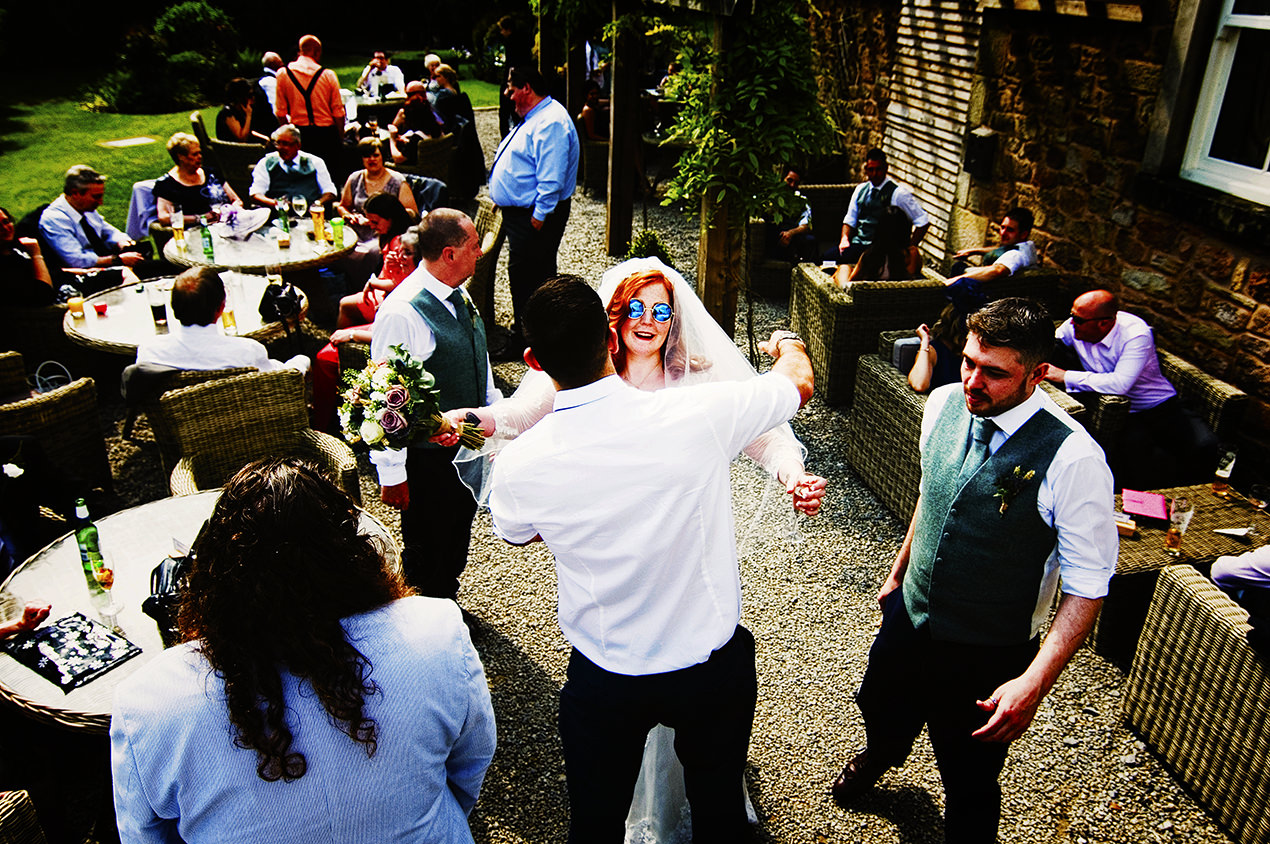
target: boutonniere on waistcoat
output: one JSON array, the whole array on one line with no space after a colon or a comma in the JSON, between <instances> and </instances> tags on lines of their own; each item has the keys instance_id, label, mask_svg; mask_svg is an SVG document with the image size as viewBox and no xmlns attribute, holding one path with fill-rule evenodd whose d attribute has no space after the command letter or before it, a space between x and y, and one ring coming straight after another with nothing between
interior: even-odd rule
<instances>
[{"instance_id":1,"label":"boutonniere on waistcoat","mask_svg":"<svg viewBox=\"0 0 1270 844\"><path fill-rule=\"evenodd\" d=\"M993 497L1002 499L998 511L1003 518L1009 507L1027 482L1033 479L1035 475L1035 470L1029 470L1025 472L1021 466L1016 465L1012 472L999 476L997 480L997 490Z\"/></svg>"}]
</instances>

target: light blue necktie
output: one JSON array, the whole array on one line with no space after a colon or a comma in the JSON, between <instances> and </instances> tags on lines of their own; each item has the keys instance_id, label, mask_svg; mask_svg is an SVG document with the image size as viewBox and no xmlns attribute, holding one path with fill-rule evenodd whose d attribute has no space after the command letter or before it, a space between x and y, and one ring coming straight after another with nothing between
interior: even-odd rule
<instances>
[{"instance_id":1,"label":"light blue necktie","mask_svg":"<svg viewBox=\"0 0 1270 844\"><path fill-rule=\"evenodd\" d=\"M989 444L992 436L997 429L996 424L990 420L975 415L972 419L971 432L971 439L958 477L957 484L958 489L965 485L989 457Z\"/></svg>"}]
</instances>

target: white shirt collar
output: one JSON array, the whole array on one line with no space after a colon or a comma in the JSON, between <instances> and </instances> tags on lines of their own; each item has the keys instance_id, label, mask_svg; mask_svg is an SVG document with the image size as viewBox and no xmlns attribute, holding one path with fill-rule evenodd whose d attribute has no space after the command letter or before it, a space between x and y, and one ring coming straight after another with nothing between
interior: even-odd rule
<instances>
[{"instance_id":1,"label":"white shirt collar","mask_svg":"<svg viewBox=\"0 0 1270 844\"><path fill-rule=\"evenodd\" d=\"M1045 399L1039 383L1033 390L1032 395L1016 406L995 416L989 418L1002 432L1007 438L1012 435L1037 412L1042 409Z\"/></svg>"},{"instance_id":2,"label":"white shirt collar","mask_svg":"<svg viewBox=\"0 0 1270 844\"><path fill-rule=\"evenodd\" d=\"M559 411L577 407L597 401L624 389L632 389L616 373L577 388L558 391L554 400L554 410Z\"/></svg>"},{"instance_id":3,"label":"white shirt collar","mask_svg":"<svg viewBox=\"0 0 1270 844\"><path fill-rule=\"evenodd\" d=\"M446 302L456 288L451 287L437 279L421 266L416 268L415 272L421 274L421 281L423 288L440 301Z\"/></svg>"}]
</instances>

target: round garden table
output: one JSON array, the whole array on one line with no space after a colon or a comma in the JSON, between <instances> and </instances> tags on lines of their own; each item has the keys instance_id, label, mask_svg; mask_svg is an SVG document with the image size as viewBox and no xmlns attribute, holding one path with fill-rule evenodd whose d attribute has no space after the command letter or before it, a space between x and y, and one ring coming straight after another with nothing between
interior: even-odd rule
<instances>
[{"instance_id":1,"label":"round garden table","mask_svg":"<svg viewBox=\"0 0 1270 844\"><path fill-rule=\"evenodd\" d=\"M287 248L278 248L274 225L267 225L242 240L226 238L213 234L213 258L209 260L204 254L201 239L202 229L191 229L186 232L184 244L178 244L174 238L165 245L163 253L167 260L180 266L193 267L209 266L251 273L263 273L270 267L279 267L284 274L298 271L315 269L331 265L352 251L357 244L357 236L351 227L344 227L343 244L316 243L312 238L313 227L311 217L291 222L291 245Z\"/></svg>"},{"instance_id":2,"label":"round garden table","mask_svg":"<svg viewBox=\"0 0 1270 844\"><path fill-rule=\"evenodd\" d=\"M218 489L149 502L96 520L101 546L116 575L112 592L119 610L118 626L123 636L143 652L68 693L5 653L0 653L0 695L37 719L70 728L104 732L109 728L115 687L164 649L156 622L141 611L142 602L149 596L151 572L165 557L175 553L174 541L191 545L222 492ZM98 621L108 598L89 594L73 532L47 546L13 571L0 588L0 593L9 593L27 601L40 601L52 603L51 621L79 612ZM400 566L400 553L388 529L371 514L361 512L361 532L375 536L394 566Z\"/></svg>"}]
</instances>

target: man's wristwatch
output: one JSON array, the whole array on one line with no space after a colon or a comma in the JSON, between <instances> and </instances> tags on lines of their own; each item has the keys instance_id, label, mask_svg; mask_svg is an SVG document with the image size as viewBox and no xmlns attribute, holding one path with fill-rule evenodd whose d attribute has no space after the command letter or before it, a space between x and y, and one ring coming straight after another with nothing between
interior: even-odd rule
<instances>
[{"instance_id":1,"label":"man's wristwatch","mask_svg":"<svg viewBox=\"0 0 1270 844\"><path fill-rule=\"evenodd\" d=\"M790 330L782 330L773 333L773 349L779 353L779 348L781 343L787 340L792 340L797 341L805 346L805 344L801 337L795 332Z\"/></svg>"}]
</instances>

